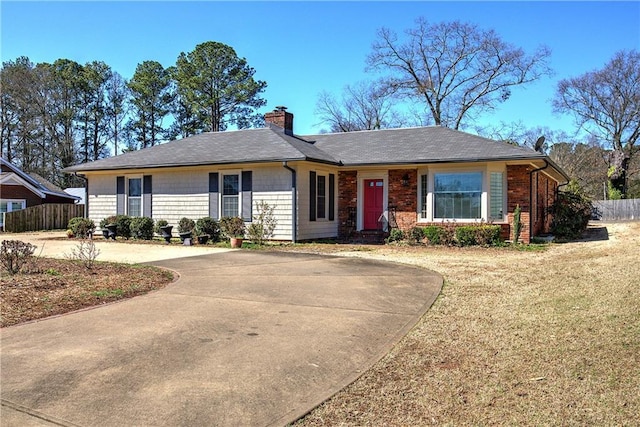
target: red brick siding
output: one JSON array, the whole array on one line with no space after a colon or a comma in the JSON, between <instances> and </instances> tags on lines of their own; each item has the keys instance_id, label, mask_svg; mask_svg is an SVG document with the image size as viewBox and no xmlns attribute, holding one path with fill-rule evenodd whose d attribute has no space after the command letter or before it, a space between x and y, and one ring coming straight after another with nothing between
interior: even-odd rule
<instances>
[{"instance_id":1,"label":"red brick siding","mask_svg":"<svg viewBox=\"0 0 640 427\"><path fill-rule=\"evenodd\" d=\"M545 174L540 172L534 173L534 190L535 198L534 202L535 206L535 215L533 219L533 235L537 235L550 232L550 230L552 217L548 214L548 209L554 202L556 193L557 183Z\"/></svg>"},{"instance_id":2,"label":"red brick siding","mask_svg":"<svg viewBox=\"0 0 640 427\"><path fill-rule=\"evenodd\" d=\"M389 170L388 177L388 196L389 198L388 203L389 207L395 207L395 217L398 228L405 231L409 230L417 224L417 195L418 189L417 174L417 170L399 169L401 170ZM408 177L408 186L404 186L402 182L404 176Z\"/></svg>"},{"instance_id":3,"label":"red brick siding","mask_svg":"<svg viewBox=\"0 0 640 427\"><path fill-rule=\"evenodd\" d=\"M338 171L338 233L339 238L348 238L357 228L356 218L350 218L351 212L356 212L357 206L357 171Z\"/></svg>"}]
</instances>

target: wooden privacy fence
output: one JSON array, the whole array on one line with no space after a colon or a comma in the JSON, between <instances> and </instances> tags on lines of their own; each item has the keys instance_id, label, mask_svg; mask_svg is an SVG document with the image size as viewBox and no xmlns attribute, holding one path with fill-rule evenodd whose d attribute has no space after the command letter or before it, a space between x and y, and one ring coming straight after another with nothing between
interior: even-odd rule
<instances>
[{"instance_id":1,"label":"wooden privacy fence","mask_svg":"<svg viewBox=\"0 0 640 427\"><path fill-rule=\"evenodd\" d=\"M624 199L620 200L614 200L594 201L593 204L596 216L600 219L605 221L610 220L640 220L640 199Z\"/></svg>"},{"instance_id":2,"label":"wooden privacy fence","mask_svg":"<svg viewBox=\"0 0 640 427\"><path fill-rule=\"evenodd\" d=\"M70 219L74 217L84 217L84 205L78 204L42 204L17 211L4 213L4 231L9 232L18 232L62 229L66 229Z\"/></svg>"}]
</instances>

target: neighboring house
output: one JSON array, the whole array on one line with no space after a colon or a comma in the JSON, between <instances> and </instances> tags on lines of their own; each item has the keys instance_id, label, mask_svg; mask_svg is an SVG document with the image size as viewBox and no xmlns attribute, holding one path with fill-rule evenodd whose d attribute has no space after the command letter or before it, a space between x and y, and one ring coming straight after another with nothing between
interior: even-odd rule
<instances>
[{"instance_id":1,"label":"neighboring house","mask_svg":"<svg viewBox=\"0 0 640 427\"><path fill-rule=\"evenodd\" d=\"M28 174L23 171L3 158L0 158L0 228L4 225L4 213L24 209L28 207L49 203L67 203L71 204L76 203L79 199L72 195L67 194L61 189L40 176L36 174Z\"/></svg>"},{"instance_id":2,"label":"neighboring house","mask_svg":"<svg viewBox=\"0 0 640 427\"><path fill-rule=\"evenodd\" d=\"M85 205L86 189L83 187L72 187L70 188L65 188L64 191L66 193L77 198L78 199L77 204L80 204Z\"/></svg>"},{"instance_id":3,"label":"neighboring house","mask_svg":"<svg viewBox=\"0 0 640 427\"><path fill-rule=\"evenodd\" d=\"M407 230L416 225L439 224L453 220L455 224L489 222L501 225L504 236L508 238L516 204L522 208L522 240L528 242L532 236L549 231L550 219L546 208L552 204L559 185L568 181L567 175L542 153L442 127L425 127L300 136L293 134L293 115L281 108L265 115L266 128L202 134L109 158L67 168L66 172L81 174L88 179L88 216L97 222L108 215L123 214L164 219L175 226L180 218L240 216L248 222L255 216L257 203L264 201L273 206L278 221L274 239L295 241L335 237L349 239L369 230L385 233L391 226Z\"/></svg>"}]
</instances>

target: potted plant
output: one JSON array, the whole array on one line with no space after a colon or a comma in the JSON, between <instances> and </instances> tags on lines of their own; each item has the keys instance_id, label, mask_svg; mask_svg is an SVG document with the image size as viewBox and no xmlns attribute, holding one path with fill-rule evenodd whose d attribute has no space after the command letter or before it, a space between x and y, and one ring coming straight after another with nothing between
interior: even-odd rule
<instances>
[{"instance_id":1,"label":"potted plant","mask_svg":"<svg viewBox=\"0 0 640 427\"><path fill-rule=\"evenodd\" d=\"M246 230L244 221L239 217L223 217L220 221L220 227L225 236L230 239L230 243L232 248L240 248L242 245Z\"/></svg>"},{"instance_id":2,"label":"potted plant","mask_svg":"<svg viewBox=\"0 0 640 427\"><path fill-rule=\"evenodd\" d=\"M178 226L178 230L180 238L183 244L185 244L185 240L189 238L189 243L192 236L193 231L195 227L195 221L186 217L180 219Z\"/></svg>"},{"instance_id":3,"label":"potted plant","mask_svg":"<svg viewBox=\"0 0 640 427\"><path fill-rule=\"evenodd\" d=\"M210 217L203 217L196 221L195 229L195 233L197 237L199 244L206 244L210 240L215 242L219 240L220 228L218 222L214 219Z\"/></svg>"},{"instance_id":4,"label":"potted plant","mask_svg":"<svg viewBox=\"0 0 640 427\"><path fill-rule=\"evenodd\" d=\"M100 221L100 227L102 231L104 238L108 240L111 237L114 241L116 237L117 228L116 221L116 216L110 216L105 218Z\"/></svg>"},{"instance_id":5,"label":"potted plant","mask_svg":"<svg viewBox=\"0 0 640 427\"><path fill-rule=\"evenodd\" d=\"M155 228L156 233L160 234L165 240L167 244L169 244L172 237L172 230L173 226L168 225L167 221L163 219L159 219L156 223Z\"/></svg>"}]
</instances>

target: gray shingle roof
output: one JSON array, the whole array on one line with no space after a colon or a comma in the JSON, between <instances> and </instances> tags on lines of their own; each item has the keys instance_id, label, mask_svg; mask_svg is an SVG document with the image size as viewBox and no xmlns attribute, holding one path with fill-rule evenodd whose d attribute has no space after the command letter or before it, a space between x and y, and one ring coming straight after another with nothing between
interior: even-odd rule
<instances>
[{"instance_id":1,"label":"gray shingle roof","mask_svg":"<svg viewBox=\"0 0 640 427\"><path fill-rule=\"evenodd\" d=\"M35 188L40 192L46 195L52 195L63 198L78 200L79 198L64 192L61 188L55 185L36 173L28 174L13 164L3 158L0 158L0 164L2 164L2 169L6 169L11 171L19 176Z\"/></svg>"},{"instance_id":2,"label":"gray shingle roof","mask_svg":"<svg viewBox=\"0 0 640 427\"><path fill-rule=\"evenodd\" d=\"M456 162L545 158L545 155L524 147L520 147L439 126L393 129L315 135L306 138L315 140L315 146L331 154L345 165L359 165Z\"/></svg>"},{"instance_id":3,"label":"gray shingle roof","mask_svg":"<svg viewBox=\"0 0 640 427\"><path fill-rule=\"evenodd\" d=\"M350 166L366 165L407 164L509 160L549 160L545 155L528 148L515 146L470 134L438 126L379 130L315 135L300 137L286 134L281 128L271 125L266 128L202 134L101 160L66 168L66 172L202 165L304 160Z\"/></svg>"},{"instance_id":4,"label":"gray shingle roof","mask_svg":"<svg viewBox=\"0 0 640 427\"><path fill-rule=\"evenodd\" d=\"M328 163L337 163L333 157L299 138L285 134L280 128L265 128L223 132L208 132L182 139L92 162L66 168L65 172L80 172L85 171L182 166L260 162L305 160Z\"/></svg>"}]
</instances>

